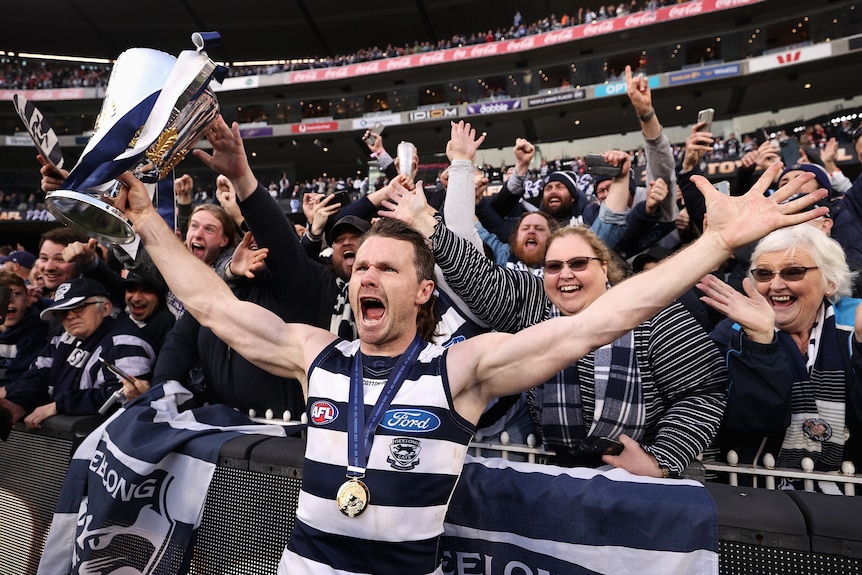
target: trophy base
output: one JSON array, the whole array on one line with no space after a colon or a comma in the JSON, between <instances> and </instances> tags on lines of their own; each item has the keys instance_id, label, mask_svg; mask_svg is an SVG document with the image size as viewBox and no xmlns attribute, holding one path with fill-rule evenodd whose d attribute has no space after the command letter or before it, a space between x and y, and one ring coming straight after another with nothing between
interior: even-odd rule
<instances>
[{"instance_id":1,"label":"trophy base","mask_svg":"<svg viewBox=\"0 0 862 575\"><path fill-rule=\"evenodd\" d=\"M117 244L128 244L135 240L134 228L131 223L122 212L95 196L69 190L58 190L48 194L45 200L47 208L59 221L88 235L97 239Z\"/></svg>"}]
</instances>

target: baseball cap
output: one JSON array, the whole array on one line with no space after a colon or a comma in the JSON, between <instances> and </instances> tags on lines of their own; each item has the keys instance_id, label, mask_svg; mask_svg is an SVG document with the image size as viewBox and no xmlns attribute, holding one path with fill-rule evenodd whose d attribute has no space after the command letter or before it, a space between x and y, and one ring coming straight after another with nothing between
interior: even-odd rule
<instances>
[{"instance_id":1,"label":"baseball cap","mask_svg":"<svg viewBox=\"0 0 862 575\"><path fill-rule=\"evenodd\" d=\"M54 312L72 309L79 306L88 298L96 296L102 296L108 299L109 295L107 288L104 285L97 281L85 278L81 278L62 283L55 291L53 304L48 307L41 312L40 318L47 321L54 317Z\"/></svg>"},{"instance_id":2,"label":"baseball cap","mask_svg":"<svg viewBox=\"0 0 862 575\"><path fill-rule=\"evenodd\" d=\"M6 256L0 257L0 264L8 262L13 262L18 264L25 268L30 269L35 264L36 258L34 255L26 251L15 250Z\"/></svg>"},{"instance_id":3,"label":"baseball cap","mask_svg":"<svg viewBox=\"0 0 862 575\"><path fill-rule=\"evenodd\" d=\"M331 245L340 233L349 229L356 232L361 236L370 230L371 225L368 221L353 215L348 215L339 219L332 227L327 234L327 242Z\"/></svg>"}]
</instances>

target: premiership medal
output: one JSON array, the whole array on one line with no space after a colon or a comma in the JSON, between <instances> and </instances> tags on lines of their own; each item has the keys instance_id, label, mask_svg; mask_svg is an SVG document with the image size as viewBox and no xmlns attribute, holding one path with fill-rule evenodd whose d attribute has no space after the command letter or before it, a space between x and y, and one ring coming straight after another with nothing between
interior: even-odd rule
<instances>
[{"instance_id":1,"label":"premiership medal","mask_svg":"<svg viewBox=\"0 0 862 575\"><path fill-rule=\"evenodd\" d=\"M340 511L349 518L353 518L361 514L370 503L370 493L368 487L360 479L365 476L365 469L370 453L375 431L389 405L406 378L410 368L424 345L418 333L408 348L399 358L366 422L363 395L363 373L361 352L357 349L352 362L348 408L348 453L347 480L339 488L336 494L336 502Z\"/></svg>"},{"instance_id":2,"label":"premiership medal","mask_svg":"<svg viewBox=\"0 0 862 575\"><path fill-rule=\"evenodd\" d=\"M336 495L336 501L341 512L348 517L352 518L362 514L367 507L370 500L370 493L367 487L363 482L356 478L351 478L343 483L339 488Z\"/></svg>"}]
</instances>

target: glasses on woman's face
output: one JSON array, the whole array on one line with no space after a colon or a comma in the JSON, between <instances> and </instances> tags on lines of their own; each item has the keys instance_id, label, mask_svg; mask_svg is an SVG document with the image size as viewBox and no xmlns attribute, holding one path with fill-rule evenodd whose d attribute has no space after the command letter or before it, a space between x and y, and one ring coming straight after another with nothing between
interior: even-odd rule
<instances>
[{"instance_id":1,"label":"glasses on woman's face","mask_svg":"<svg viewBox=\"0 0 862 575\"><path fill-rule=\"evenodd\" d=\"M818 269L818 266L807 267L801 266L791 266L775 271L764 268L757 268L750 270L755 281L761 283L766 283L771 281L775 275L780 275L784 281L802 281L808 271Z\"/></svg>"},{"instance_id":2,"label":"glasses on woman's face","mask_svg":"<svg viewBox=\"0 0 862 575\"><path fill-rule=\"evenodd\" d=\"M582 271L586 269L591 260L604 261L600 258L596 257L588 257L584 256L570 259L566 261L549 260L544 263L544 271L546 274L555 275L560 273L564 266L568 266L569 269L573 271Z\"/></svg>"}]
</instances>

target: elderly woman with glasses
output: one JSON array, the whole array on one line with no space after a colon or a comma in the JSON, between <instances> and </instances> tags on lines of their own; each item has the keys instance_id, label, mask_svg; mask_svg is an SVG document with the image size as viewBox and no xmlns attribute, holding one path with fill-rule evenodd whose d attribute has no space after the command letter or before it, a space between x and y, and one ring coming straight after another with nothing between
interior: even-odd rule
<instances>
[{"instance_id":1,"label":"elderly woman with glasses","mask_svg":"<svg viewBox=\"0 0 862 575\"><path fill-rule=\"evenodd\" d=\"M803 458L813 459L815 470L828 471L839 469L842 460L857 459L854 453L862 396L862 308L858 299L850 298L851 273L840 245L812 225L803 224L771 233L759 242L752 255L752 270L743 283L746 296L734 290L713 276L705 277L698 286L707 295L701 299L728 317L711 333L713 338L726 353L730 381L727 414L720 436L723 450L735 449L743 462L751 462L770 452L780 467L799 467Z\"/></svg>"}]
</instances>

